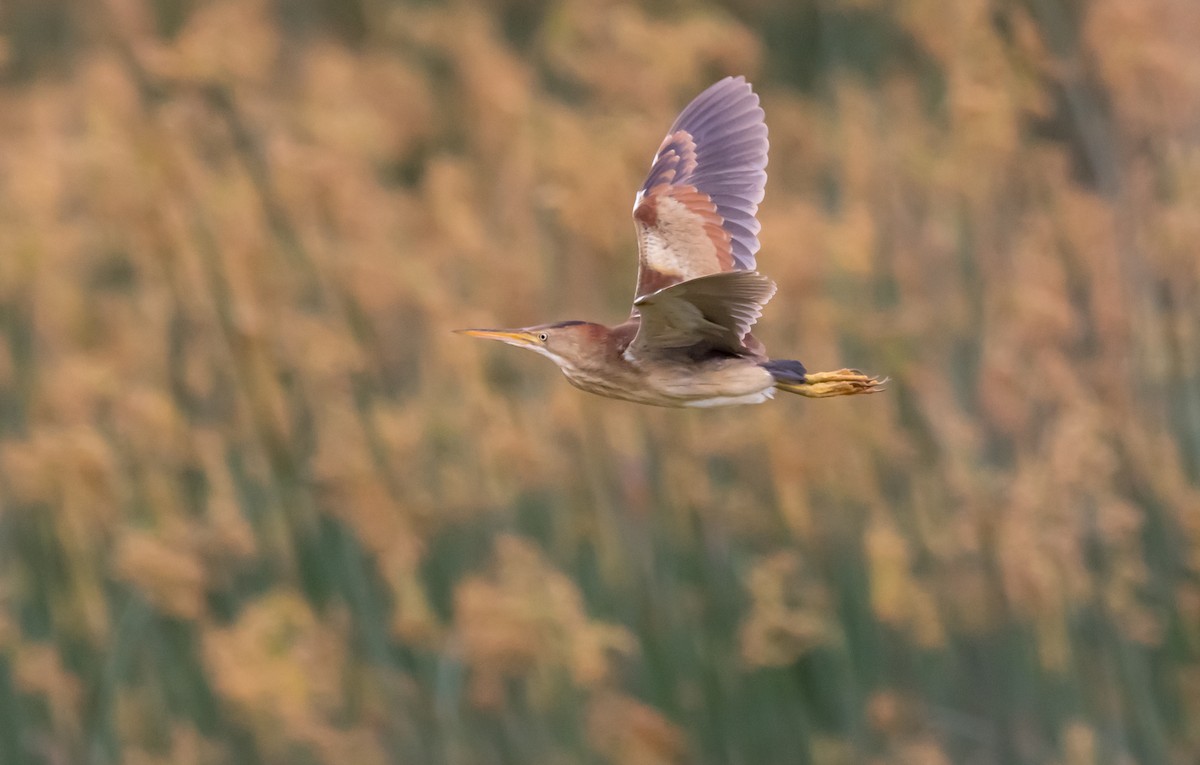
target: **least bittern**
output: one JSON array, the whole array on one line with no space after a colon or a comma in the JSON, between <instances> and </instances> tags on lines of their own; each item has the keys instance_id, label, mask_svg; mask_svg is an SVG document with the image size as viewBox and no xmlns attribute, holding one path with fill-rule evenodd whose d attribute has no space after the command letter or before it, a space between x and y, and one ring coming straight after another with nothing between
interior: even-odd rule
<instances>
[{"instance_id":1,"label":"least bittern","mask_svg":"<svg viewBox=\"0 0 1200 765\"><path fill-rule=\"evenodd\" d=\"M645 404L680 407L705 407L760 403L773 397L776 389L815 398L878 392L884 381L853 369L810 374L798 360L771 360L750 331L777 289L773 281L755 270L760 226L755 214L764 194L768 148L767 129L759 99L744 78L725 78L705 90L681 112L657 151L647 178L636 196L633 209L640 254L637 287L630 319L614 327L583 321L569 321L512 329L460 329L460 333L497 340L538 352L554 361L574 386L596 394Z\"/></svg>"}]
</instances>

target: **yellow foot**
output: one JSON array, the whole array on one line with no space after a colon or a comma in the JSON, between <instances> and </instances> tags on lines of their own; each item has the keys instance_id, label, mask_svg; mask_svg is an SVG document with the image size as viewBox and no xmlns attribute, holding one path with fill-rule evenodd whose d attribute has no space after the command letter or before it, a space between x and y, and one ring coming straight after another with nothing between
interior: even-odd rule
<instances>
[{"instance_id":1,"label":"yellow foot","mask_svg":"<svg viewBox=\"0 0 1200 765\"><path fill-rule=\"evenodd\" d=\"M866 375L858 370L844 369L832 372L807 373L803 383L780 383L776 386L787 391L808 397L817 398L875 393L881 391L888 378L880 379Z\"/></svg>"}]
</instances>

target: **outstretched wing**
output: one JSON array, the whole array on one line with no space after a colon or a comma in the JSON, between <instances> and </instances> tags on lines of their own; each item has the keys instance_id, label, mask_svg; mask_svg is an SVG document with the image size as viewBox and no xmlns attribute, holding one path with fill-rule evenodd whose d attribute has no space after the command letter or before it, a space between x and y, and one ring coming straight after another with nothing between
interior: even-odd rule
<instances>
[{"instance_id":1,"label":"outstretched wing","mask_svg":"<svg viewBox=\"0 0 1200 765\"><path fill-rule=\"evenodd\" d=\"M634 311L638 312L637 300L670 285L709 274L754 269L760 225L755 216L765 188L768 145L767 130L758 98L744 78L725 78L706 89L681 112L657 152L648 176L636 198L633 211L639 242L639 269Z\"/></svg>"},{"instance_id":2,"label":"outstretched wing","mask_svg":"<svg viewBox=\"0 0 1200 765\"><path fill-rule=\"evenodd\" d=\"M702 344L714 349L734 353L748 352L744 340L761 314L762 309L775 293L777 287L770 278L753 271L730 271L706 275L670 286L637 299L633 305L641 314L639 329L627 352L633 357L650 355L657 351L685 348Z\"/></svg>"}]
</instances>

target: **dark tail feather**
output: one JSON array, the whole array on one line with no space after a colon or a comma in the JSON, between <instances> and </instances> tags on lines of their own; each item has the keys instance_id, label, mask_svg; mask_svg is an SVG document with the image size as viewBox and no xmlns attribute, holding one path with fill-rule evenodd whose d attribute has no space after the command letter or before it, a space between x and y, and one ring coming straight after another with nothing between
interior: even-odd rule
<instances>
[{"instance_id":1,"label":"dark tail feather","mask_svg":"<svg viewBox=\"0 0 1200 765\"><path fill-rule=\"evenodd\" d=\"M759 365L764 368L771 374L777 383L804 384L807 371L801 362L794 360L769 360Z\"/></svg>"}]
</instances>

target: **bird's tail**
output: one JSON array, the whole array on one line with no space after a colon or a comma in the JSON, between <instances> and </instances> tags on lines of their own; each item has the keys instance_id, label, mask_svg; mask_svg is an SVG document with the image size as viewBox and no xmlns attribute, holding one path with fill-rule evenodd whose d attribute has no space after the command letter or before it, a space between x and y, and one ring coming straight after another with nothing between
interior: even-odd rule
<instances>
[{"instance_id":1,"label":"bird's tail","mask_svg":"<svg viewBox=\"0 0 1200 765\"><path fill-rule=\"evenodd\" d=\"M887 380L866 375L857 370L844 369L833 372L809 373L801 362L793 360L770 360L760 364L771 374L775 381L775 388L800 395L815 398L880 392Z\"/></svg>"},{"instance_id":2,"label":"bird's tail","mask_svg":"<svg viewBox=\"0 0 1200 765\"><path fill-rule=\"evenodd\" d=\"M807 373L805 366L801 362L794 360L770 360L759 364L769 372L775 380L778 388L782 384L803 384Z\"/></svg>"}]
</instances>

